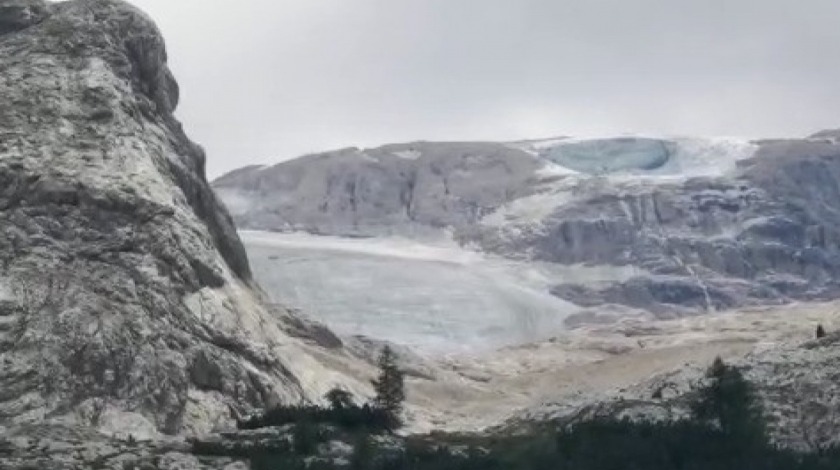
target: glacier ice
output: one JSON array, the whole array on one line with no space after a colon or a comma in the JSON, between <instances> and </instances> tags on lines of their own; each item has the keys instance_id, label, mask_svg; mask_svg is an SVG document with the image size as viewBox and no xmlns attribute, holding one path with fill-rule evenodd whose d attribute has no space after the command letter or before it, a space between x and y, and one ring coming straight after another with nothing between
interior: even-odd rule
<instances>
[{"instance_id":1,"label":"glacier ice","mask_svg":"<svg viewBox=\"0 0 840 470\"><path fill-rule=\"evenodd\" d=\"M625 170L652 170L660 168L668 162L675 149L673 144L662 140L645 138L627 138L563 142L547 148L542 153L543 157L559 165L587 174L607 174Z\"/></svg>"},{"instance_id":2,"label":"glacier ice","mask_svg":"<svg viewBox=\"0 0 840 470\"><path fill-rule=\"evenodd\" d=\"M704 138L696 137L664 137L623 136L604 138L569 138L530 142L519 146L545 161L552 173L578 174L582 176L594 175L677 176L683 177L706 176L721 176L735 169L738 161L750 158L758 150L758 145L749 139L741 138L717 137Z\"/></svg>"},{"instance_id":3,"label":"glacier ice","mask_svg":"<svg viewBox=\"0 0 840 470\"><path fill-rule=\"evenodd\" d=\"M507 202L481 218L482 225L518 230L516 224L536 225L564 205L571 204L605 187L613 188L626 195L662 184L667 185L698 177L721 177L735 174L739 163L754 156L760 146L749 139L724 137L712 138L686 137L671 138L645 137L616 137L592 139L562 138L516 144L520 148L527 151L543 162L542 168L536 172L537 184L533 193Z\"/></svg>"},{"instance_id":4,"label":"glacier ice","mask_svg":"<svg viewBox=\"0 0 840 470\"><path fill-rule=\"evenodd\" d=\"M358 240L298 234L274 234L263 232L241 232L257 279L274 300L300 309L343 335L362 335L395 342L428 353L468 352L545 338L562 329L565 318L579 308L548 294L548 286L558 276L537 264L523 264L489 257L463 249L387 239Z\"/></svg>"}]
</instances>

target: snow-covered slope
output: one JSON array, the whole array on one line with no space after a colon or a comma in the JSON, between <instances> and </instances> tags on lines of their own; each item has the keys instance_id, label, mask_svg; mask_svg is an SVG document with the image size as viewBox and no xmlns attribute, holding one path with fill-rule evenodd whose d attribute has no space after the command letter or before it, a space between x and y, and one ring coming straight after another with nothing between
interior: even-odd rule
<instances>
[{"instance_id":1,"label":"snow-covered slope","mask_svg":"<svg viewBox=\"0 0 840 470\"><path fill-rule=\"evenodd\" d=\"M605 175L631 175L637 177L673 176L685 178L701 176L723 176L734 172L738 161L751 157L759 147L748 139L738 138L655 137L633 136L619 137L594 139L569 138L529 141L514 145L544 160L560 174Z\"/></svg>"},{"instance_id":2,"label":"snow-covered slope","mask_svg":"<svg viewBox=\"0 0 840 470\"><path fill-rule=\"evenodd\" d=\"M255 275L269 295L318 319L340 334L373 337L408 346L425 355L486 351L501 346L541 340L562 331L566 318L582 309L549 294L550 287L559 279L576 280L586 278L603 281L617 281L631 276L627 269L606 267L561 266L544 263L524 263L465 249L444 240L422 242L398 237L357 239L322 236L243 231L241 235L248 249Z\"/></svg>"},{"instance_id":3,"label":"snow-covered slope","mask_svg":"<svg viewBox=\"0 0 840 470\"><path fill-rule=\"evenodd\" d=\"M534 194L512 200L482 218L481 224L496 225L538 223L560 207L584 199L600 187L608 186L630 191L648 191L660 185L666 187L694 178L732 177L737 174L738 163L753 157L759 146L748 139L730 138L679 138L621 137L610 139L556 139L514 144L533 155L544 164L536 173L537 179Z\"/></svg>"}]
</instances>

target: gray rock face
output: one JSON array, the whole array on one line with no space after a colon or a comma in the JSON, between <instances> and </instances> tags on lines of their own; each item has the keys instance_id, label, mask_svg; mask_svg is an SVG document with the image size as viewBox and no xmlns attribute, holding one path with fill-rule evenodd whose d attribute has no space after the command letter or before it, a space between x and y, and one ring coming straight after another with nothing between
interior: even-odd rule
<instances>
[{"instance_id":1,"label":"gray rock face","mask_svg":"<svg viewBox=\"0 0 840 470\"><path fill-rule=\"evenodd\" d=\"M243 228L279 230L300 229L329 234L403 232L419 227L449 227L459 241L504 256L570 265L575 264L634 267L639 274L632 279L580 285L566 281L554 290L555 294L584 306L619 304L648 310L663 316L793 300L835 298L840 292L836 280L840 267L840 226L837 214L840 207L840 147L830 130L805 139L751 142L734 140L623 138L591 140L560 139L540 142L465 144L423 143L311 156L267 168L244 169L213 182L217 191L235 206L235 221Z\"/></svg>"},{"instance_id":2,"label":"gray rock face","mask_svg":"<svg viewBox=\"0 0 840 470\"><path fill-rule=\"evenodd\" d=\"M633 194L621 188L607 187L576 204L559 208L544 221L543 230L527 237L513 240L514 245L533 247L536 257L564 263L614 263L635 265L653 276L607 287L589 298L658 310L675 306L694 306L708 311L749 304L773 303L790 299L812 300L838 296L836 277L839 269L837 202L840 162L840 145L804 140L763 144L752 158L741 161L739 171L730 177L711 179L694 179L676 186L647 188ZM569 288L557 288L556 293L570 292Z\"/></svg>"},{"instance_id":3,"label":"gray rock face","mask_svg":"<svg viewBox=\"0 0 840 470\"><path fill-rule=\"evenodd\" d=\"M0 166L0 426L17 426L49 420L90 426L114 433L131 426L136 435L204 431L231 420L230 413L305 399L317 400L335 382L347 382L349 390L365 389L358 382L325 368L310 356L305 338L293 338L285 333L289 312L265 309L261 293L251 285L248 261L229 216L204 179L204 151L187 137L173 114L178 102L178 87L167 66L163 39L150 19L129 4L115 0L74 0L55 4L15 0L0 3Z\"/></svg>"},{"instance_id":4,"label":"gray rock face","mask_svg":"<svg viewBox=\"0 0 840 470\"><path fill-rule=\"evenodd\" d=\"M437 228L475 224L484 214L523 194L540 163L524 151L501 144L483 143L433 143L419 142L364 150L352 148L302 158L268 168L256 167L243 168L217 179L213 185L231 209L239 227L276 230L304 230L316 233L359 235L406 231L410 228Z\"/></svg>"},{"instance_id":5,"label":"gray rock face","mask_svg":"<svg viewBox=\"0 0 840 470\"><path fill-rule=\"evenodd\" d=\"M620 283L607 283L600 285L563 284L550 289L553 294L584 307L595 307L607 304L615 304L644 309L656 314L657 318L674 318L707 309L710 305L714 310L725 310L743 305L746 301L752 304L771 304L781 301L775 297L776 292L771 289L738 280L725 280L707 281L701 284L690 278L682 276L654 276L638 276Z\"/></svg>"},{"instance_id":6,"label":"gray rock face","mask_svg":"<svg viewBox=\"0 0 840 470\"><path fill-rule=\"evenodd\" d=\"M44 20L48 13L48 7L46 2L42 0L6 0L0 6L0 35L20 30L38 23Z\"/></svg>"}]
</instances>

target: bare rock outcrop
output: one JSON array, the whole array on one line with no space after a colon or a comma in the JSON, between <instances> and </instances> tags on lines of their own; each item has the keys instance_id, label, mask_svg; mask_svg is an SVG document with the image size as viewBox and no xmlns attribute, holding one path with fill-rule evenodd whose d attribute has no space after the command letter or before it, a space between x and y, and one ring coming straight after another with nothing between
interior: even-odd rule
<instances>
[{"instance_id":1,"label":"bare rock outcrop","mask_svg":"<svg viewBox=\"0 0 840 470\"><path fill-rule=\"evenodd\" d=\"M283 402L318 400L330 386L340 383L361 394L365 385L321 364L310 352L310 341L285 334L289 311L266 308L262 294L252 281L247 257L229 216L205 180L205 152L187 137L174 115L180 93L167 64L163 38L151 19L131 5L117 0L73 0L54 4L35 0L1 0L0 5L0 317L0 425L10 429L32 423L59 422L116 432L129 427L136 436L205 431L232 421L232 415Z\"/></svg>"}]
</instances>

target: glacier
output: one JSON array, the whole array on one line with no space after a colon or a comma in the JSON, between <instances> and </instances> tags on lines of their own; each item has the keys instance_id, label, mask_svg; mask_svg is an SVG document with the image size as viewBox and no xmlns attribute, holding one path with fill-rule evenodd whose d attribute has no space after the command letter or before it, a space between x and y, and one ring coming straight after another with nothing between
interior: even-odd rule
<instances>
[{"instance_id":1,"label":"glacier","mask_svg":"<svg viewBox=\"0 0 840 470\"><path fill-rule=\"evenodd\" d=\"M514 146L535 156L545 164L544 172L554 170L554 174L567 175L576 174L582 177L623 175L636 178L623 178L650 182L652 177L675 176L685 178L705 176L724 176L736 171L737 163L753 156L760 146L752 139L737 137L671 137L628 135L616 137L596 138L578 138L568 137L515 143Z\"/></svg>"},{"instance_id":2,"label":"glacier","mask_svg":"<svg viewBox=\"0 0 840 470\"><path fill-rule=\"evenodd\" d=\"M655 139L625 138L619 138L610 140L594 140L564 143L548 148L544 155L548 160L571 169L590 174L609 173L624 170L652 170L660 168L667 163L676 149L670 143Z\"/></svg>"},{"instance_id":3,"label":"glacier","mask_svg":"<svg viewBox=\"0 0 840 470\"><path fill-rule=\"evenodd\" d=\"M417 241L445 233L465 246L521 263L548 263L568 273L552 277L555 295L576 303L582 296L568 296L584 283L606 308L609 303L660 314L680 303L680 315L786 298L771 291L780 283L748 278L749 267L777 263L786 255L765 255L768 245L762 235L740 234L758 220L771 220L753 231L763 233L775 230L776 221L792 218L774 202L775 184L767 187L752 181L762 167L776 168L774 162L763 157L775 147L769 142L737 137L627 136L596 138L565 137L517 142L413 142L370 149L351 148L309 156L267 167L242 168L214 181L214 189L228 204L240 229L297 232L349 238L372 237L367 242L354 242L351 251L369 251L375 238L377 251L389 246L390 255L429 256L429 247L395 246L397 234ZM618 277L591 284L580 279L578 265L628 267L635 269L635 278ZM664 306L648 293L666 288L688 293L701 289L707 300L701 305L685 296L670 297ZM619 293L604 290L617 283L624 285ZM487 263L471 263L470 275ZM318 238L319 250L326 239ZM734 283L723 278L737 276Z\"/></svg>"},{"instance_id":4,"label":"glacier","mask_svg":"<svg viewBox=\"0 0 840 470\"><path fill-rule=\"evenodd\" d=\"M548 293L549 287L560 280L581 278L612 279L630 276L626 269L576 266L566 267L537 263L520 263L469 250L443 241L419 241L400 238L353 239L295 233L287 234L252 231L241 231L256 278L272 299L299 309L344 336L361 335L400 344L429 355L485 351L503 346L545 339L565 329L564 320L581 309Z\"/></svg>"}]
</instances>

